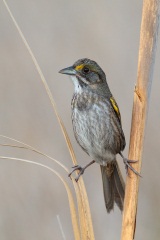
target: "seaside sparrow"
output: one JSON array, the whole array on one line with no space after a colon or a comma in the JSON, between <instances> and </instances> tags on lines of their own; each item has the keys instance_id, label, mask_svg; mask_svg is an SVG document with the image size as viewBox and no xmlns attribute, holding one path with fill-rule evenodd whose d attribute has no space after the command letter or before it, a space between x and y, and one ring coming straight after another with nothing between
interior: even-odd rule
<instances>
[{"instance_id":1,"label":"seaside sparrow","mask_svg":"<svg viewBox=\"0 0 160 240\"><path fill-rule=\"evenodd\" d=\"M124 188L124 183L116 158L116 154L120 154L124 162L127 169L129 168L137 174L139 175L129 163L137 162L127 159L121 154L125 147L125 137L122 129L120 112L117 103L112 95L106 80L105 74L98 64L90 59L85 58L77 61L70 67L60 70L60 73L70 75L74 85L74 93L71 104L72 110L72 121L74 134L77 141L81 147L93 160L83 168L80 165L72 167L74 168L70 175L76 170L79 170L79 174L75 181L77 181L86 168L96 161L100 166L102 175L103 189L106 208L109 213L114 207L114 203L116 203L122 212L123 208L123 203L125 191Z\"/></svg>"}]
</instances>

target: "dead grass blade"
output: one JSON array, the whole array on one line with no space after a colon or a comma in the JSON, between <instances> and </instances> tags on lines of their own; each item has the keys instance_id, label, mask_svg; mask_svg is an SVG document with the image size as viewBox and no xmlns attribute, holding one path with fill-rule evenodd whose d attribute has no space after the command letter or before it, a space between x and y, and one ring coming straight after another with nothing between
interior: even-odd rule
<instances>
[{"instance_id":1,"label":"dead grass blade","mask_svg":"<svg viewBox=\"0 0 160 240\"><path fill-rule=\"evenodd\" d=\"M68 174L69 172L69 171L66 167L65 165L64 165L59 161L46 154L35 148L23 142L7 136L3 135L0 134L0 137L2 137L9 140L13 141L22 145L24 146L13 145L9 144L0 144L0 146L9 147L21 148L32 151L41 155L53 161L63 168Z\"/></svg>"},{"instance_id":2,"label":"dead grass blade","mask_svg":"<svg viewBox=\"0 0 160 240\"><path fill-rule=\"evenodd\" d=\"M0 146L8 147L19 148L29 150L37 153L41 155L50 159L59 165L67 172L68 172L68 169L62 164L57 160L41 152L35 148L25 143L15 139L2 135L0 135L0 137L14 141L23 145L25 146L12 145L10 144L0 144ZM90 213L91 212L86 213L82 210L86 208L85 207L84 205L85 199L82 201L81 202L81 198L83 198L83 194L78 200L79 204L78 205L79 218L81 223L81 225L84 224L81 227L81 235L83 240L85 238L85 234L84 229L87 229L84 227L88 224L85 222L84 221L84 216L86 216L85 219L85 221L87 221L87 217ZM73 184L75 185L75 190L78 191L78 196L79 198L79 193L81 193L80 186L79 188L75 181L74 180ZM85 203L86 205L87 203L87 202ZM83 182L82 183L83 185Z\"/></svg>"},{"instance_id":3,"label":"dead grass blade","mask_svg":"<svg viewBox=\"0 0 160 240\"><path fill-rule=\"evenodd\" d=\"M70 189L68 185L61 175L58 172L51 168L43 164L39 163L29 160L25 159L17 158L10 157L0 156L1 159L7 159L16 161L20 161L21 162L33 164L44 168L52 172L53 173L60 179L64 186L66 190L69 202L71 217L73 229L75 239L78 240L80 240L80 233L79 229L78 222L76 214L76 210L72 194Z\"/></svg>"},{"instance_id":4,"label":"dead grass blade","mask_svg":"<svg viewBox=\"0 0 160 240\"><path fill-rule=\"evenodd\" d=\"M88 199L85 186L83 180L82 176L81 178L76 185L75 181L73 181L73 184L75 189L77 200L79 213L80 223L82 234L81 238L82 240L91 239L89 240L94 240L94 235L91 216L90 211L89 202L88 204ZM21 37L23 42L29 53L38 73L42 82L44 86L51 103L56 116L62 132L69 150L73 162L76 166L77 163L74 151L72 146L68 135L62 120L59 115L52 95L44 76L36 59L31 49L22 32L19 26L9 8L5 0L3 0L3 2L13 22Z\"/></svg>"}]
</instances>

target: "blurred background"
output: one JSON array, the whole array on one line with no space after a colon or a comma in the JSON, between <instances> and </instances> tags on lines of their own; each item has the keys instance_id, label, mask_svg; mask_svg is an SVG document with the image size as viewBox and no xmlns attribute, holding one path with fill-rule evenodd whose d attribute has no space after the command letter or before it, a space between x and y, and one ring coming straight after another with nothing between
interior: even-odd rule
<instances>
[{"instance_id":1,"label":"blurred background","mask_svg":"<svg viewBox=\"0 0 160 240\"><path fill-rule=\"evenodd\" d=\"M84 165L91 160L80 148L75 141L72 129L70 104L74 87L67 76L59 75L58 70L71 65L80 58L87 57L97 61L105 72L112 92L117 101L121 111L123 127L127 143L124 153L127 157L128 151L134 86L136 81L140 26L141 22L142 1L136 0L131 2L126 0L99 1L91 0L87 1L45 0L24 1L16 0L7 0L9 5L26 38L36 57L46 78L55 100L59 112L69 133L79 164ZM50 155L64 164L70 169L72 165L71 159L50 102L30 57L1 0L0 8L0 134L6 135L29 144ZM63 239L58 222L57 215L60 220L66 239L74 240L67 196L64 187L57 177L45 169L30 164L0 159L0 240L45 240L58 240ZM159 174L160 162L160 135L159 126L160 112L159 108L160 70L160 40L158 45L148 120L145 142L142 170L140 185L136 234L135 240L160 239L160 178ZM102 189L100 170L99 166L95 164L85 171L84 178L90 203L94 229L96 239L110 239L115 240L120 239L122 215L116 206L113 213L108 215L105 208ZM0 155L16 157L32 160L46 164L61 173L73 190L72 184L63 170L51 161L29 151L4 147L0 147ZM122 160L118 157L124 177L125 172ZM0 138L0 143L12 143L11 141Z\"/></svg>"}]
</instances>

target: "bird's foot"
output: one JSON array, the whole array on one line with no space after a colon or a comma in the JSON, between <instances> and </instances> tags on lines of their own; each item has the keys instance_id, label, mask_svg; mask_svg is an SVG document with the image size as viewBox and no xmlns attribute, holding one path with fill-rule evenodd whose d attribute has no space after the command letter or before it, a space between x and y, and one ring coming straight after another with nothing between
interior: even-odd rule
<instances>
[{"instance_id":1,"label":"bird's foot","mask_svg":"<svg viewBox=\"0 0 160 240\"><path fill-rule=\"evenodd\" d=\"M122 153L120 153L121 156L125 165L125 168L128 176L128 169L129 169L134 172L134 173L140 177L143 177L129 164L131 163L135 163L139 161L135 160L130 160L124 157Z\"/></svg>"},{"instance_id":2,"label":"bird's foot","mask_svg":"<svg viewBox=\"0 0 160 240\"><path fill-rule=\"evenodd\" d=\"M74 169L67 175L70 177L74 171L78 170L79 171L78 175L75 179L75 180L77 183L80 177L84 172L86 168L93 164L95 161L94 160L92 161L88 164L86 166L82 167L80 165L76 165L72 167Z\"/></svg>"},{"instance_id":3,"label":"bird's foot","mask_svg":"<svg viewBox=\"0 0 160 240\"><path fill-rule=\"evenodd\" d=\"M84 168L79 165L76 165L72 167L74 169L67 175L70 177L72 175L74 171L78 170L79 172L78 176L75 178L76 183L78 181L80 176L84 173L85 169L85 166Z\"/></svg>"}]
</instances>

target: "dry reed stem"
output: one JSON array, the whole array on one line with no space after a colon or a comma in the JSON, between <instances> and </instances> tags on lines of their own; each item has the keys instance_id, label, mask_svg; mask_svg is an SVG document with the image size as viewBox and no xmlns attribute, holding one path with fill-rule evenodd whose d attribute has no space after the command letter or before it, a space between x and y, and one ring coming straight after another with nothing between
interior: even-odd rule
<instances>
[{"instance_id":1,"label":"dry reed stem","mask_svg":"<svg viewBox=\"0 0 160 240\"><path fill-rule=\"evenodd\" d=\"M77 199L79 215L80 224L81 232L81 239L84 240L88 239L90 240L94 240L94 235L92 222L89 204L85 186L83 180L82 176L80 180L76 183L72 177L73 183L75 190ZM3 2L20 36L21 37L24 44L29 53L38 73L42 82L44 86L51 103L59 124L69 150L73 163L73 164L77 164L76 158L69 137L62 121L62 120L59 115L51 92L39 65L32 51L21 30L12 13L10 9L5 0L3 0Z\"/></svg>"},{"instance_id":2,"label":"dry reed stem","mask_svg":"<svg viewBox=\"0 0 160 240\"><path fill-rule=\"evenodd\" d=\"M0 144L0 146L7 147L20 148L32 151L41 155L47 158L48 158L56 163L60 166L68 173L69 173L68 169L61 163L57 160L51 157L50 156L43 153L37 149L27 144L12 138L2 135L0 135L0 137L4 137L3 138L11 140L18 143L22 144L24 146L20 146L9 144ZM80 200L82 199L77 200L79 201L78 208L80 208L79 210L80 214L82 210L83 211L83 215L80 215L79 218L81 218L82 223L84 220L83 217L84 214L86 217L85 221L86 221L87 221L87 215L89 215L89 211L87 214L85 214L84 209L85 209L83 205L83 202L85 202ZM86 223L84 222L83 226L82 228L80 224L81 230L81 234L82 240L85 236L85 233L83 232L85 227ZM80 189L78 189L80 193ZM83 198L83 194L81 197ZM86 202L85 204L87 204ZM87 208L88 210L88 207Z\"/></svg>"},{"instance_id":3,"label":"dry reed stem","mask_svg":"<svg viewBox=\"0 0 160 240\"><path fill-rule=\"evenodd\" d=\"M69 173L69 171L66 167L65 165L64 165L59 161L46 154L35 148L23 142L7 136L3 135L0 134L0 137L13 141L22 145L24 146L13 145L11 144L0 144L0 146L9 147L16 148L20 148L32 151L41 155L53 161L61 167L68 173Z\"/></svg>"},{"instance_id":4,"label":"dry reed stem","mask_svg":"<svg viewBox=\"0 0 160 240\"><path fill-rule=\"evenodd\" d=\"M160 1L158 0L144 0L143 3L142 20L141 25L140 40L137 81L134 93L134 99L132 117L132 121L130 141L129 154L129 159L139 160L137 164L134 164L135 169L140 173L141 168L144 139L145 134L146 120L150 94L151 90L151 84L152 80L155 57L156 49L156 43L158 30L158 26ZM138 195L139 181L139 177L133 173L134 172L129 171L129 176L127 177L125 197L123 218L122 227L122 231L121 240L130 240L134 239L134 235L136 226L136 219L137 207Z\"/></svg>"},{"instance_id":5,"label":"dry reed stem","mask_svg":"<svg viewBox=\"0 0 160 240\"><path fill-rule=\"evenodd\" d=\"M2 135L0 135L0 137L14 141L23 145L23 146L14 145L8 144L0 144L0 146L6 147L19 148L20 148L33 151L34 152L46 157L50 159L59 165L65 170L66 170L67 173L69 173L68 169L58 161L55 159L41 152L35 148L27 144L12 138ZM79 216L80 220L81 218L82 224L80 224L81 229L81 234L82 240L85 236L85 232L84 231L86 223L82 220L85 220L83 219L83 215L85 214L83 210L84 209L83 204L83 200L82 202L80 198L79 198L79 194L76 196L80 199L78 199L79 204L78 205L78 209L80 214ZM80 194L80 190L81 189L77 188L77 184L76 187L78 190ZM83 214L80 213L82 212ZM83 226L81 226L82 225L83 223ZM76 184L75 182L74 184Z\"/></svg>"},{"instance_id":6,"label":"dry reed stem","mask_svg":"<svg viewBox=\"0 0 160 240\"><path fill-rule=\"evenodd\" d=\"M69 202L71 217L73 228L73 229L75 240L80 240L80 233L77 218L76 214L76 210L72 194L70 189L68 185L61 175L58 172L51 168L43 164L39 163L29 160L25 159L17 158L10 157L0 156L0 159L7 159L11 160L18 161L25 163L30 163L44 168L52 172L53 173L60 179L64 186L66 190Z\"/></svg>"}]
</instances>

